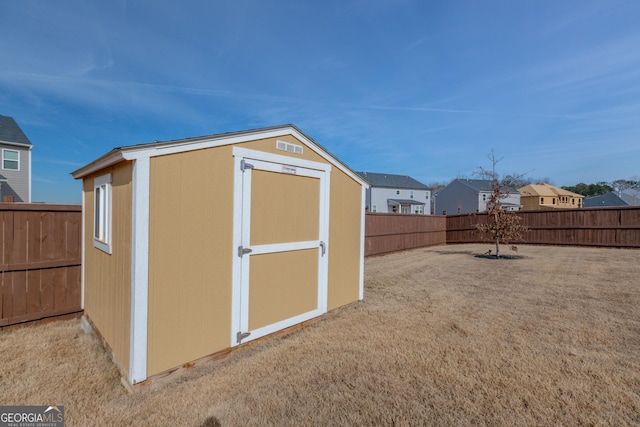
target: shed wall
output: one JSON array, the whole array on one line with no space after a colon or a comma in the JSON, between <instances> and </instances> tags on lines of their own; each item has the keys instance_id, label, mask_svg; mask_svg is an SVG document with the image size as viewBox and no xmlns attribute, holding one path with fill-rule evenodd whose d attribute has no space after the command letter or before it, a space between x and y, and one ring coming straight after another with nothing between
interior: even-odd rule
<instances>
[{"instance_id":1,"label":"shed wall","mask_svg":"<svg viewBox=\"0 0 640 427\"><path fill-rule=\"evenodd\" d=\"M151 158L150 171L149 288L147 376L152 375L229 347L231 324L233 197L233 171L232 150L230 146L219 147Z\"/></svg>"},{"instance_id":2,"label":"shed wall","mask_svg":"<svg viewBox=\"0 0 640 427\"><path fill-rule=\"evenodd\" d=\"M359 184L337 168L333 168L331 174L329 234L328 298L328 311L359 299L359 278L360 268L361 246L361 238L360 233L362 218L362 188Z\"/></svg>"},{"instance_id":3,"label":"shed wall","mask_svg":"<svg viewBox=\"0 0 640 427\"><path fill-rule=\"evenodd\" d=\"M84 254L84 310L111 348L115 361L126 373L129 369L130 326L132 222L132 162L123 162L86 177L83 182L83 193L85 213ZM94 215L93 208L94 192L93 185L94 179L111 172L112 178L112 253L108 254L93 246L93 231Z\"/></svg>"},{"instance_id":4,"label":"shed wall","mask_svg":"<svg viewBox=\"0 0 640 427\"><path fill-rule=\"evenodd\" d=\"M328 250L329 254L328 277L328 310L334 309L359 299L359 281L360 255L360 233L362 217L362 190L359 183L337 168L332 167L330 177L330 209ZM276 149L276 139L302 145L298 139L291 135L281 137L258 140L237 145L240 147L294 157L322 163L328 163L325 159L306 146L302 155L293 155Z\"/></svg>"},{"instance_id":5,"label":"shed wall","mask_svg":"<svg viewBox=\"0 0 640 427\"><path fill-rule=\"evenodd\" d=\"M233 243L233 159L231 145L150 158L149 303L147 376L153 375L230 347ZM328 309L333 309L359 299L360 242L362 198L361 185L334 166L331 171L330 192ZM276 137L235 144L239 147L326 163L326 160L305 145L302 156L275 149ZM300 145L304 145L293 136L284 136L277 139Z\"/></svg>"}]
</instances>

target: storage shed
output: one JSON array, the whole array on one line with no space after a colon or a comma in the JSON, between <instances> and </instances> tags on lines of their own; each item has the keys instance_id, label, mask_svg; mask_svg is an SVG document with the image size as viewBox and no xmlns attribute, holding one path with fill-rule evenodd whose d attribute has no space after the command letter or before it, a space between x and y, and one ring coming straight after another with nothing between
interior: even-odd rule
<instances>
[{"instance_id":1,"label":"storage shed","mask_svg":"<svg viewBox=\"0 0 640 427\"><path fill-rule=\"evenodd\" d=\"M364 212L366 181L292 125L117 148L71 174L83 182L83 253L82 298L85 320L99 333L129 385L143 386L197 360L219 354L241 344L303 322L363 298Z\"/></svg>"}]
</instances>

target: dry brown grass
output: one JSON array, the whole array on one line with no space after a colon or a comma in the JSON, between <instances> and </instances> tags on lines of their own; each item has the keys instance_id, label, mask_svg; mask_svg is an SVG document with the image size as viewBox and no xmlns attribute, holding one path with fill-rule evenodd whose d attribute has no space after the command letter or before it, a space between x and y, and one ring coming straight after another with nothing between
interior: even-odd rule
<instances>
[{"instance_id":1,"label":"dry brown grass","mask_svg":"<svg viewBox=\"0 0 640 427\"><path fill-rule=\"evenodd\" d=\"M490 246L464 245L423 249L367 259L365 302L331 314L324 320L284 338L267 340L236 352L223 362L194 368L177 381L145 395L128 395L120 384L119 375L95 336L82 333L77 320L0 333L0 404L64 404L68 425L292 425L614 425L640 425L640 251L629 250L520 246L517 260L491 260L475 258Z\"/></svg>"}]
</instances>

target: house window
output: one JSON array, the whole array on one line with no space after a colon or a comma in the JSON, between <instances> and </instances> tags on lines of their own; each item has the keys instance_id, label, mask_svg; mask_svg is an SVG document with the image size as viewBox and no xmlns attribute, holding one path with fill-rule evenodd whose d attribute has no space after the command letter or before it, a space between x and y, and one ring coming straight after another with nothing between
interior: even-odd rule
<instances>
[{"instance_id":1,"label":"house window","mask_svg":"<svg viewBox=\"0 0 640 427\"><path fill-rule=\"evenodd\" d=\"M396 194L399 195L400 195L400 191L398 190L396 190Z\"/></svg>"},{"instance_id":2,"label":"house window","mask_svg":"<svg viewBox=\"0 0 640 427\"><path fill-rule=\"evenodd\" d=\"M544 198L541 198L540 200L540 204L544 204Z\"/></svg>"},{"instance_id":3,"label":"house window","mask_svg":"<svg viewBox=\"0 0 640 427\"><path fill-rule=\"evenodd\" d=\"M552 198L552 204L556 205L554 204L556 204L556 199L554 198Z\"/></svg>"},{"instance_id":4,"label":"house window","mask_svg":"<svg viewBox=\"0 0 640 427\"><path fill-rule=\"evenodd\" d=\"M378 205L374 204L373 203L371 212L377 212L377 206Z\"/></svg>"},{"instance_id":5,"label":"house window","mask_svg":"<svg viewBox=\"0 0 640 427\"><path fill-rule=\"evenodd\" d=\"M414 192L412 191L410 191L410 198L413 199L414 197Z\"/></svg>"},{"instance_id":6,"label":"house window","mask_svg":"<svg viewBox=\"0 0 640 427\"><path fill-rule=\"evenodd\" d=\"M419 206L416 206L415 211L416 214L422 214L424 213L424 209L422 208L425 208L421 205L417 205Z\"/></svg>"},{"instance_id":7,"label":"house window","mask_svg":"<svg viewBox=\"0 0 640 427\"><path fill-rule=\"evenodd\" d=\"M575 199L572 199L572 205L575 205Z\"/></svg>"},{"instance_id":8,"label":"house window","mask_svg":"<svg viewBox=\"0 0 640 427\"><path fill-rule=\"evenodd\" d=\"M2 152L3 166L2 166L4 170L11 170L18 171L20 170L19 157L19 151L15 150L3 149Z\"/></svg>"},{"instance_id":9,"label":"house window","mask_svg":"<svg viewBox=\"0 0 640 427\"><path fill-rule=\"evenodd\" d=\"M107 174L94 179L94 247L111 254L111 212L112 208L111 203L111 174Z\"/></svg>"},{"instance_id":10,"label":"house window","mask_svg":"<svg viewBox=\"0 0 640 427\"><path fill-rule=\"evenodd\" d=\"M483 201L487 201L486 200L487 195L485 194L483 194Z\"/></svg>"},{"instance_id":11,"label":"house window","mask_svg":"<svg viewBox=\"0 0 640 427\"><path fill-rule=\"evenodd\" d=\"M429 192L425 193L426 199L429 199L429 193L427 193Z\"/></svg>"}]
</instances>

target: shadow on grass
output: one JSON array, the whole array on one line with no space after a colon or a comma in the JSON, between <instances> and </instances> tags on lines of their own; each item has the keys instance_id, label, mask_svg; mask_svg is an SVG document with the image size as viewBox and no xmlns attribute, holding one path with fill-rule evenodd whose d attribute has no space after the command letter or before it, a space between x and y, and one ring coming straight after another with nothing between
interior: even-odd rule
<instances>
[{"instance_id":1,"label":"shadow on grass","mask_svg":"<svg viewBox=\"0 0 640 427\"><path fill-rule=\"evenodd\" d=\"M526 258L524 256L516 255L500 255L498 258L496 255L486 254L477 254L473 257L484 259L493 260L511 260L522 259Z\"/></svg>"},{"instance_id":2,"label":"shadow on grass","mask_svg":"<svg viewBox=\"0 0 640 427\"><path fill-rule=\"evenodd\" d=\"M221 423L220 422L215 416L210 416L212 417L207 418L204 422L200 427L221 427Z\"/></svg>"}]
</instances>

